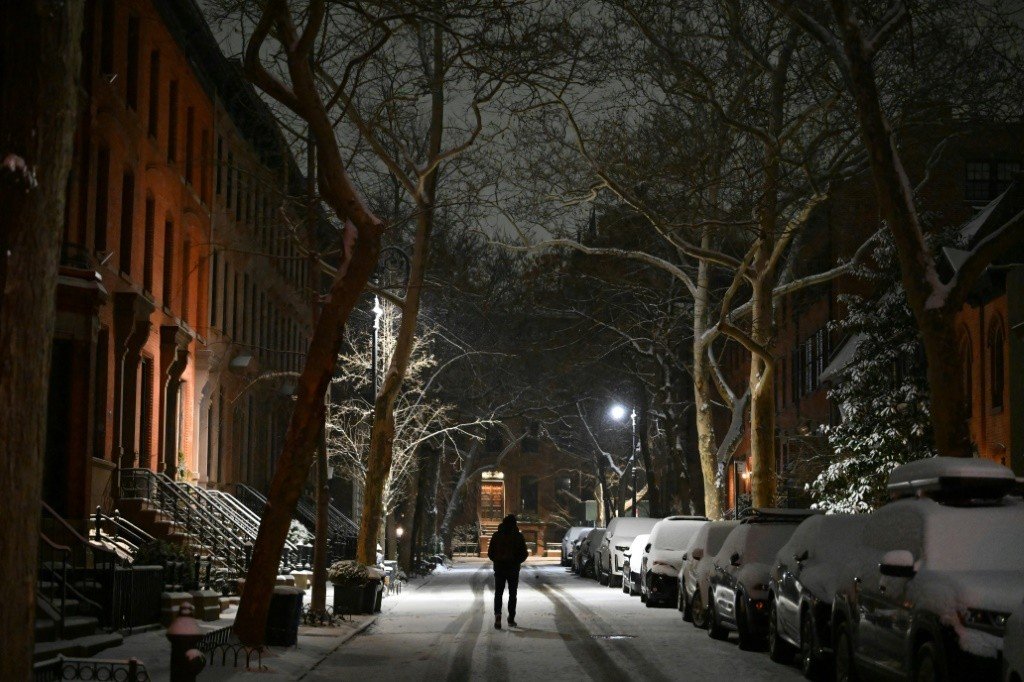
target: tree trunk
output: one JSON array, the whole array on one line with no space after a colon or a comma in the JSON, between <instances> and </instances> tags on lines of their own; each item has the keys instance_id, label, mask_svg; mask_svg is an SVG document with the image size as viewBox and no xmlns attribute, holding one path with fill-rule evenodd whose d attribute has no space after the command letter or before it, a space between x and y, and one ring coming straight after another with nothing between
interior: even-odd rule
<instances>
[{"instance_id":1,"label":"tree trunk","mask_svg":"<svg viewBox=\"0 0 1024 682\"><path fill-rule=\"evenodd\" d=\"M646 392L644 392L640 403L641 409L638 415L638 432L640 453L646 473L647 489L646 495L649 505L649 517L663 517L663 509L660 494L659 477L648 439L649 425L649 416Z\"/></svg>"},{"instance_id":2,"label":"tree trunk","mask_svg":"<svg viewBox=\"0 0 1024 682\"><path fill-rule=\"evenodd\" d=\"M751 352L749 380L750 398L750 447L752 462L751 482L752 490L752 506L757 507L771 507L775 505L777 484L776 463L774 360L770 357ZM751 335L754 341L764 349L770 349L772 340L773 307L771 290L774 278L762 275L753 283Z\"/></svg>"},{"instance_id":3,"label":"tree trunk","mask_svg":"<svg viewBox=\"0 0 1024 682\"><path fill-rule=\"evenodd\" d=\"M693 357L693 396L695 407L695 421L698 449L704 486L704 503L705 515L710 519L716 520L721 518L721 504L719 495L717 446L712 411L711 384L705 344L702 339L706 326L710 280L707 261L698 262L697 293L694 298L692 351ZM707 244L706 236L701 243Z\"/></svg>"},{"instance_id":4,"label":"tree trunk","mask_svg":"<svg viewBox=\"0 0 1024 682\"><path fill-rule=\"evenodd\" d=\"M374 416L359 538L357 558L361 563L372 563L375 556L375 541L381 523L383 488L392 465L394 432L394 406L403 383L413 347L429 252L430 237L434 226L435 206L439 168L438 163L424 176L422 194L414 198L418 204L417 229L399 331L396 338L394 351L380 391L375 400ZM433 28L433 52L431 66L431 116L427 147L428 158L435 159L440 155L444 128L444 69L443 34L441 25Z\"/></svg>"},{"instance_id":5,"label":"tree trunk","mask_svg":"<svg viewBox=\"0 0 1024 682\"><path fill-rule=\"evenodd\" d=\"M960 305L959 297L947 297L941 301L930 301L939 282L934 259L925 241L910 185L903 167L890 125L882 108L870 56L866 55L858 21L843 0L833 0L832 5L837 18L844 49L849 65L850 85L856 104L856 113L862 140L867 153L881 215L885 220L893 237L899 259L903 286L925 350L930 397L930 410L936 450L940 455L970 457L972 452L966 409L962 399L964 392L954 321Z\"/></svg>"},{"instance_id":6,"label":"tree trunk","mask_svg":"<svg viewBox=\"0 0 1024 682\"><path fill-rule=\"evenodd\" d=\"M316 612L324 612L326 608L326 594L329 530L329 514L330 492L327 476L328 465L327 460L326 444L322 436L317 448L315 477L316 483L316 521L315 525L317 532L314 540L313 569L311 599L311 611Z\"/></svg>"},{"instance_id":7,"label":"tree trunk","mask_svg":"<svg viewBox=\"0 0 1024 682\"><path fill-rule=\"evenodd\" d=\"M284 445L269 491L266 509L262 518L244 591L233 630L244 644L255 646L263 644L268 609L279 566L280 557L297 501L308 475L325 417L324 396L332 376L342 341L344 326L375 266L380 248L379 232L361 229L359 236L349 246L351 257L338 271L316 325L307 355L306 364L298 380L295 403L286 434Z\"/></svg>"},{"instance_id":8,"label":"tree trunk","mask_svg":"<svg viewBox=\"0 0 1024 682\"><path fill-rule=\"evenodd\" d=\"M479 444L475 442L467 455L456 483L453 489L438 533L444 546L444 551L450 556L452 548L451 536L455 519L461 511L462 503L465 498L464 492L471 474L475 469L479 454Z\"/></svg>"},{"instance_id":9,"label":"tree trunk","mask_svg":"<svg viewBox=\"0 0 1024 682\"><path fill-rule=\"evenodd\" d=\"M42 471L45 448L47 407L60 241L66 205L66 184L72 158L72 143L75 126L83 3L74 1L23 0L0 4L0 160L0 308L0 441L4 454L0 472L0 488L4 496L4 528L0 536L0 604L0 624L8 654L0 658L0 680L31 680Z\"/></svg>"}]
</instances>

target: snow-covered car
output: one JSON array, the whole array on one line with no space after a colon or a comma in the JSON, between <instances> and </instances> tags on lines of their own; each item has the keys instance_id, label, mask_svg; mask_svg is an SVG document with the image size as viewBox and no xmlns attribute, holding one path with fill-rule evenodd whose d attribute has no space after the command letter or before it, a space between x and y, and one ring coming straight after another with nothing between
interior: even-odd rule
<instances>
[{"instance_id":1,"label":"snow-covered car","mask_svg":"<svg viewBox=\"0 0 1024 682\"><path fill-rule=\"evenodd\" d=\"M1021 604L1010 618L1007 623L1003 644L1003 682L1024 682L1024 604Z\"/></svg>"},{"instance_id":2,"label":"snow-covered car","mask_svg":"<svg viewBox=\"0 0 1024 682\"><path fill-rule=\"evenodd\" d=\"M689 516L671 516L659 521L651 531L648 545L644 549L643 557L640 567L640 586L641 598L648 607L675 604L678 578L682 563L683 554L692 539L708 521L705 517Z\"/></svg>"},{"instance_id":3,"label":"snow-covered car","mask_svg":"<svg viewBox=\"0 0 1024 682\"><path fill-rule=\"evenodd\" d=\"M890 473L888 490L897 499L871 513L862 530L859 555L846 570L833 606L833 642L837 679L849 679L858 672L870 679L880 676L919 680L997 680L1004 633L1011 613L1024 601L1024 500L1009 496L1020 484L1011 470L989 460L937 457L904 464Z\"/></svg>"},{"instance_id":4,"label":"snow-covered car","mask_svg":"<svg viewBox=\"0 0 1024 682\"><path fill-rule=\"evenodd\" d=\"M709 590L709 580L715 556L728 536L739 522L734 520L727 521L715 521L705 524L694 536L683 555L683 564L678 579L677 607L681 611L683 620L694 624L698 628L707 628L707 612L705 596Z\"/></svg>"},{"instance_id":5,"label":"snow-covered car","mask_svg":"<svg viewBox=\"0 0 1024 682\"><path fill-rule=\"evenodd\" d=\"M576 540L594 528L589 526L584 527L580 526L576 526L568 529L563 537L561 544L561 566L571 566L573 555L573 545Z\"/></svg>"},{"instance_id":6,"label":"snow-covered car","mask_svg":"<svg viewBox=\"0 0 1024 682\"><path fill-rule=\"evenodd\" d=\"M578 552L579 564L580 568L578 572L581 576L595 578L597 577L597 551L603 540L606 530L602 528L597 529L593 529L585 536Z\"/></svg>"},{"instance_id":7,"label":"snow-covered car","mask_svg":"<svg viewBox=\"0 0 1024 682\"><path fill-rule=\"evenodd\" d=\"M767 635L767 614L768 582L773 562L780 548L788 541L799 524L815 512L810 510L760 508L752 510L729 535L714 559L712 572L709 579L708 608L708 632L713 639L725 639L731 630L738 631L740 648L753 651L761 646Z\"/></svg>"},{"instance_id":8,"label":"snow-covered car","mask_svg":"<svg viewBox=\"0 0 1024 682\"><path fill-rule=\"evenodd\" d=\"M637 535L650 532L659 519L644 517L616 517L609 522L606 535L602 541L598 557L598 578L600 583L614 587L621 586L622 574L623 553L627 551L632 541Z\"/></svg>"},{"instance_id":9,"label":"snow-covered car","mask_svg":"<svg viewBox=\"0 0 1024 682\"><path fill-rule=\"evenodd\" d=\"M641 565L645 547L648 545L650 534L642 534L635 537L624 555L624 561L622 569L622 591L632 596L640 595Z\"/></svg>"},{"instance_id":10,"label":"snow-covered car","mask_svg":"<svg viewBox=\"0 0 1024 682\"><path fill-rule=\"evenodd\" d=\"M821 679L830 661L831 647L831 618L833 598L839 587L844 568L858 548L860 535L868 515L835 514L811 516L799 525L790 539L777 553L769 581L768 614L768 648L770 657L777 662L789 663L797 652L802 673L809 679Z\"/></svg>"}]
</instances>

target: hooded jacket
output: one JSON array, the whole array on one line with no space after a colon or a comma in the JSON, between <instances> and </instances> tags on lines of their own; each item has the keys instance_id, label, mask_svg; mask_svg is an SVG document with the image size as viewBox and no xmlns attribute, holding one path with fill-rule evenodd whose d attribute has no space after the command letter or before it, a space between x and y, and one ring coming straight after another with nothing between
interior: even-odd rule
<instances>
[{"instance_id":1,"label":"hooded jacket","mask_svg":"<svg viewBox=\"0 0 1024 682\"><path fill-rule=\"evenodd\" d=\"M488 550L488 557L493 563L495 569L518 570L520 566L529 556L524 537L518 528L516 520L512 514L503 519L497 530L491 537Z\"/></svg>"}]
</instances>

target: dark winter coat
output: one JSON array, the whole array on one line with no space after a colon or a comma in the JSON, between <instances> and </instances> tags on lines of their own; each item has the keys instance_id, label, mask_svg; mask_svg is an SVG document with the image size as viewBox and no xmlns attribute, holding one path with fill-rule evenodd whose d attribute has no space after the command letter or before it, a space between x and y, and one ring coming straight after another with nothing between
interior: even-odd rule
<instances>
[{"instance_id":1,"label":"dark winter coat","mask_svg":"<svg viewBox=\"0 0 1024 682\"><path fill-rule=\"evenodd\" d=\"M529 556L525 540L514 519L509 523L507 517L492 536L488 547L488 557L494 564L495 570L518 570L520 566Z\"/></svg>"}]
</instances>

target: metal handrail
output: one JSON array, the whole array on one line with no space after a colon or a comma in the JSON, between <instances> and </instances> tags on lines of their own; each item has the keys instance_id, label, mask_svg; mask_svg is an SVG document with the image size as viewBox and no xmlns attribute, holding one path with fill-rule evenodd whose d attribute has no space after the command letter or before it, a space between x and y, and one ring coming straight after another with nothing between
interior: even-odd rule
<instances>
[{"instance_id":1,"label":"metal handrail","mask_svg":"<svg viewBox=\"0 0 1024 682\"><path fill-rule=\"evenodd\" d=\"M203 489L191 484L171 481L168 477L169 482L191 501L196 512L206 518L220 534L219 538L226 548L232 552L234 561L231 567L241 571L246 570L245 549L245 542L248 538L241 537L240 528L224 515L223 510L211 504Z\"/></svg>"},{"instance_id":2,"label":"metal handrail","mask_svg":"<svg viewBox=\"0 0 1024 682\"><path fill-rule=\"evenodd\" d=\"M156 539L144 530L121 516L118 510L114 511L113 515L108 515L103 512L101 507L97 506L96 510L91 517L93 529L93 542L111 542L119 547L128 549L133 558L135 554L142 545L152 542ZM112 532L103 528L105 523L112 528Z\"/></svg>"},{"instance_id":3,"label":"metal handrail","mask_svg":"<svg viewBox=\"0 0 1024 682\"><path fill-rule=\"evenodd\" d=\"M187 495L165 474L153 472L147 469L125 469L121 471L122 478L128 478L128 485L122 479L121 490L139 494L170 517L175 524L184 525L189 544L193 550L200 549L207 551L208 557L216 562L219 568L228 568L243 571L245 562L243 548L236 546L232 541L231 535L206 513L191 501ZM145 489L140 489L136 479L145 480ZM223 547L224 553L219 552L217 547Z\"/></svg>"}]
</instances>

